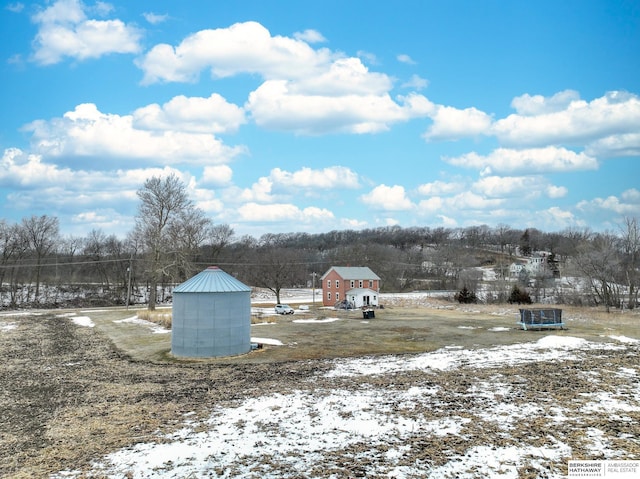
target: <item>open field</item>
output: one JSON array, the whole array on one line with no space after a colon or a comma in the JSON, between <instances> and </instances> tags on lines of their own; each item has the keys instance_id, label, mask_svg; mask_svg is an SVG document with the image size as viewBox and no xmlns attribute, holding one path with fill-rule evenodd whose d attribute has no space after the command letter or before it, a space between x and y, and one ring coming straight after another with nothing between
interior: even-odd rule
<instances>
[{"instance_id":1,"label":"open field","mask_svg":"<svg viewBox=\"0 0 640 479\"><path fill-rule=\"evenodd\" d=\"M516 325L517 307L459 306L436 300L391 300L372 319L364 321L361 313L312 310L252 326L252 337L282 342L240 357L182 362L169 356L170 334L161 328L135 320L135 311L107 310L10 314L0 315L0 407L4 414L0 429L0 477L264 478L325 478L564 477L568 459L640 459L640 316L637 312L611 313L585 309L564 309L568 330L523 332Z\"/></svg>"}]
</instances>

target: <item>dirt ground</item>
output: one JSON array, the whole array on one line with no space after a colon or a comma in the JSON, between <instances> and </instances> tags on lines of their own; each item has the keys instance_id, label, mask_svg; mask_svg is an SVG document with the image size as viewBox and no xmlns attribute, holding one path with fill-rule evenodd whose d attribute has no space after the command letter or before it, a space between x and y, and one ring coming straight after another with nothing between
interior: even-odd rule
<instances>
[{"instance_id":1,"label":"dirt ground","mask_svg":"<svg viewBox=\"0 0 640 479\"><path fill-rule=\"evenodd\" d=\"M517 308L452 307L442 304L423 306L392 305L376 312L376 318L365 321L360 313L342 313L344 321L321 323L293 323L299 316L280 318L273 324L252 326L252 336L278 338L284 346L270 346L242 357L202 361L179 361L169 356L169 334L153 334L141 326L113 322L132 315L132 311L112 310L77 314L90 315L96 327L80 327L58 311L0 317L0 411L0 478L44 478L63 470L89 471L90 463L120 448L159 438L159 433L177 431L188 417L206 418L214 405L223 406L273 391L330 387L320 374L332 367L329 358L381 354L409 354L434 350L451 344L471 348L536 340L550 332L523 332L515 325ZM521 385L518 395L508 399L514 405L535 401L581 404L580 393L594 389L588 376L576 374L576 370L608 371L639 366L636 349L585 352L586 358L579 363L568 360L552 367L534 362L523 366L450 371L435 375L418 371L348 380L356 390L368 381L388 381L389 388L404 388L414 384L434 383L448 393L438 408L420 414L467 414L470 399L467 392L470 378L491 380L497 376ZM470 422L463 437L414 437L416 454L407 461L429 460L432 465L452 453L463 452L471 440L481 443L494 433L493 441L506 441L545 436L549 423L537 415L519 424L512 439L502 439L485 424ZM608 315L597 310L566 310L568 330L551 333L583 337L592 341L603 341L606 336L621 335L640 338L640 315L633 313ZM615 438L617 449L626 451L627 458L640 458L640 412L630 411L633 422L589 419L580 425L565 423L555 433L570 445L578 458L589 459L588 448L575 428L596 427ZM358 476L364 465L353 460L354 451L343 451L344 457L331 459L331 464L343 464L345 476ZM608 374L606 388L631 387L619 376ZM539 477L539 471L521 470L520 477ZM326 477L327 471L299 477Z\"/></svg>"}]
</instances>

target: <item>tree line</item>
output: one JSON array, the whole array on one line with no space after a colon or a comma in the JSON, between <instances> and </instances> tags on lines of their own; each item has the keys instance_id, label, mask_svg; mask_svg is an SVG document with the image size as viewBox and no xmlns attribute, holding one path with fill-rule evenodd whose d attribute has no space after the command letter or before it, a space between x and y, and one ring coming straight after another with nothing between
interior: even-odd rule
<instances>
[{"instance_id":1,"label":"tree line","mask_svg":"<svg viewBox=\"0 0 640 479\"><path fill-rule=\"evenodd\" d=\"M124 239L94 229L85 237L62 236L57 218L47 215L26 217L16 224L0 218L0 307L13 308L37 306L51 307L145 303L152 310L157 304L170 300L171 288L210 265L217 265L246 284L271 289L279 302L282 288L320 286L319 277L332 265L368 266L380 276L383 292L435 290L463 291L482 301L507 302L515 286L530 293L536 301L552 299L557 302L634 308L637 304L640 275L640 229L637 218L627 216L615 231L595 233L586 228L546 233L535 228L517 229L504 225L493 227L484 225L459 228L394 226L357 230L332 231L318 234L303 233L265 234L257 238L250 236L237 237L229 224L215 224L190 200L186 186L176 175L149 178L137 192L139 201L134 227ZM514 277L511 266L539 252L546 252L544 267L532 272L525 270ZM491 281L486 281L481 270L493 272Z\"/></svg>"}]
</instances>

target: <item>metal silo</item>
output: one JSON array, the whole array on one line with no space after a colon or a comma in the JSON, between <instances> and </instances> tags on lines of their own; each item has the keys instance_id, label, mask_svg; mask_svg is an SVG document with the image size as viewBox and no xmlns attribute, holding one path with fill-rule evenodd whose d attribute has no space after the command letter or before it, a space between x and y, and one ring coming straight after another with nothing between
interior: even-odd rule
<instances>
[{"instance_id":1,"label":"metal silo","mask_svg":"<svg viewBox=\"0 0 640 479\"><path fill-rule=\"evenodd\" d=\"M173 292L172 323L172 352L175 356L186 357L214 357L235 355L247 353L251 348L250 338L251 310L250 288L217 267L213 266L208 268L176 287Z\"/></svg>"}]
</instances>

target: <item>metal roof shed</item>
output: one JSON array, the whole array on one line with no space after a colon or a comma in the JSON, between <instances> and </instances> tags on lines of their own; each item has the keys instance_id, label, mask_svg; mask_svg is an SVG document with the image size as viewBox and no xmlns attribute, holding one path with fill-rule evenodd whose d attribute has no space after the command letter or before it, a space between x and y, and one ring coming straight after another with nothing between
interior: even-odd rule
<instances>
[{"instance_id":1,"label":"metal roof shed","mask_svg":"<svg viewBox=\"0 0 640 479\"><path fill-rule=\"evenodd\" d=\"M249 352L251 348L250 338L251 316L251 288L213 265L181 284L173 290L172 324L172 354L181 357L217 357L243 354Z\"/></svg>"}]
</instances>

